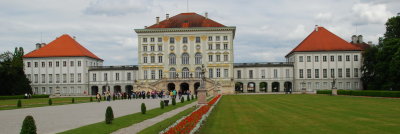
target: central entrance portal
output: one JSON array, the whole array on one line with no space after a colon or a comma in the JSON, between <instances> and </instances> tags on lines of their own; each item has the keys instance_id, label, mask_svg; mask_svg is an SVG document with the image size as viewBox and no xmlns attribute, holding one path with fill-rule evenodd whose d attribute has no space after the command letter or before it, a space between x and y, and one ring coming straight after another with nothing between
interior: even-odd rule
<instances>
[{"instance_id":1,"label":"central entrance portal","mask_svg":"<svg viewBox=\"0 0 400 134\"><path fill-rule=\"evenodd\" d=\"M168 91L172 91L175 90L175 84L174 83L170 83L167 85Z\"/></svg>"},{"instance_id":2,"label":"central entrance portal","mask_svg":"<svg viewBox=\"0 0 400 134\"><path fill-rule=\"evenodd\" d=\"M180 92L183 94L187 94L189 90L189 84L187 83L181 83L180 86Z\"/></svg>"}]
</instances>

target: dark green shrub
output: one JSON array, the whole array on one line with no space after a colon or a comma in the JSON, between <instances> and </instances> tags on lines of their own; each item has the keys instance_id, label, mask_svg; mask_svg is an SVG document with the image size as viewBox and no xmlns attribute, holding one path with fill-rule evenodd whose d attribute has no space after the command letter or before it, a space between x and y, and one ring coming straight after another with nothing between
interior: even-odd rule
<instances>
[{"instance_id":1,"label":"dark green shrub","mask_svg":"<svg viewBox=\"0 0 400 134\"><path fill-rule=\"evenodd\" d=\"M163 109L164 109L164 102L162 101L160 101L160 108Z\"/></svg>"},{"instance_id":2,"label":"dark green shrub","mask_svg":"<svg viewBox=\"0 0 400 134\"><path fill-rule=\"evenodd\" d=\"M380 97L400 97L400 91L389 91L373 90L338 90L338 94L340 95L344 95L359 96L363 96Z\"/></svg>"},{"instance_id":3,"label":"dark green shrub","mask_svg":"<svg viewBox=\"0 0 400 134\"><path fill-rule=\"evenodd\" d=\"M197 97L199 96L195 95L195 99L199 98Z\"/></svg>"},{"instance_id":4,"label":"dark green shrub","mask_svg":"<svg viewBox=\"0 0 400 134\"><path fill-rule=\"evenodd\" d=\"M184 103L184 97L181 97L181 101L180 99L181 103Z\"/></svg>"},{"instance_id":5,"label":"dark green shrub","mask_svg":"<svg viewBox=\"0 0 400 134\"><path fill-rule=\"evenodd\" d=\"M116 96L114 94L112 97L112 100L115 100L116 98Z\"/></svg>"},{"instance_id":6,"label":"dark green shrub","mask_svg":"<svg viewBox=\"0 0 400 134\"><path fill-rule=\"evenodd\" d=\"M36 127L34 119L32 116L28 115L29 116L26 116L23 122L22 127L20 133L21 134L36 134Z\"/></svg>"},{"instance_id":7,"label":"dark green shrub","mask_svg":"<svg viewBox=\"0 0 400 134\"><path fill-rule=\"evenodd\" d=\"M75 99L73 97L71 101L73 103L75 103Z\"/></svg>"},{"instance_id":8,"label":"dark green shrub","mask_svg":"<svg viewBox=\"0 0 400 134\"><path fill-rule=\"evenodd\" d=\"M106 124L111 124L114 118L113 111L111 107L112 106L108 106L106 110L105 119Z\"/></svg>"},{"instance_id":9,"label":"dark green shrub","mask_svg":"<svg viewBox=\"0 0 400 134\"><path fill-rule=\"evenodd\" d=\"M332 94L332 90L317 90L317 94Z\"/></svg>"},{"instance_id":10,"label":"dark green shrub","mask_svg":"<svg viewBox=\"0 0 400 134\"><path fill-rule=\"evenodd\" d=\"M142 103L141 106L141 112L142 114L146 114L146 107L144 103Z\"/></svg>"},{"instance_id":11,"label":"dark green shrub","mask_svg":"<svg viewBox=\"0 0 400 134\"><path fill-rule=\"evenodd\" d=\"M17 99L23 99L26 97L23 95L15 95L13 96L0 96L0 100ZM31 98L49 98L49 95L32 95Z\"/></svg>"},{"instance_id":12,"label":"dark green shrub","mask_svg":"<svg viewBox=\"0 0 400 134\"><path fill-rule=\"evenodd\" d=\"M52 101L51 97L48 101L48 104L51 105L52 105Z\"/></svg>"},{"instance_id":13,"label":"dark green shrub","mask_svg":"<svg viewBox=\"0 0 400 134\"><path fill-rule=\"evenodd\" d=\"M189 95L187 95L187 99L185 100L190 101L191 100Z\"/></svg>"},{"instance_id":14,"label":"dark green shrub","mask_svg":"<svg viewBox=\"0 0 400 134\"><path fill-rule=\"evenodd\" d=\"M93 99L91 95L90 100L90 102L93 102Z\"/></svg>"},{"instance_id":15,"label":"dark green shrub","mask_svg":"<svg viewBox=\"0 0 400 134\"><path fill-rule=\"evenodd\" d=\"M172 105L176 105L176 98L172 98Z\"/></svg>"},{"instance_id":16,"label":"dark green shrub","mask_svg":"<svg viewBox=\"0 0 400 134\"><path fill-rule=\"evenodd\" d=\"M18 108L22 107L22 104L20 98L17 102L17 106Z\"/></svg>"},{"instance_id":17,"label":"dark green shrub","mask_svg":"<svg viewBox=\"0 0 400 134\"><path fill-rule=\"evenodd\" d=\"M191 100L194 100L194 96L192 94L191 96Z\"/></svg>"}]
</instances>

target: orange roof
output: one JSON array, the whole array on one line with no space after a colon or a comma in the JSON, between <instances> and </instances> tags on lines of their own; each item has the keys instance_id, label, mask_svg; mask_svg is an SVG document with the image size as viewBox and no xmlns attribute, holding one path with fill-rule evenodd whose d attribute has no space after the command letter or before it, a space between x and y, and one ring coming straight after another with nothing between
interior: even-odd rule
<instances>
[{"instance_id":1,"label":"orange roof","mask_svg":"<svg viewBox=\"0 0 400 134\"><path fill-rule=\"evenodd\" d=\"M323 27L318 27L317 30L313 30L313 32L307 37L296 47L288 54L286 56L290 55L294 52L304 52L325 51L361 51L362 49L356 46L351 44L334 34L329 31Z\"/></svg>"},{"instance_id":2,"label":"orange roof","mask_svg":"<svg viewBox=\"0 0 400 134\"><path fill-rule=\"evenodd\" d=\"M77 41L66 34L64 34L48 44L43 47L33 51L23 56L25 58L50 57L88 57L100 60L102 60L77 42Z\"/></svg>"},{"instance_id":3,"label":"orange roof","mask_svg":"<svg viewBox=\"0 0 400 134\"><path fill-rule=\"evenodd\" d=\"M159 22L159 24L155 24L151 26L146 28L146 29L159 28L179 28L198 27L225 27L225 26L208 18L207 18L196 13L182 13L168 19L162 20L164 21Z\"/></svg>"}]
</instances>

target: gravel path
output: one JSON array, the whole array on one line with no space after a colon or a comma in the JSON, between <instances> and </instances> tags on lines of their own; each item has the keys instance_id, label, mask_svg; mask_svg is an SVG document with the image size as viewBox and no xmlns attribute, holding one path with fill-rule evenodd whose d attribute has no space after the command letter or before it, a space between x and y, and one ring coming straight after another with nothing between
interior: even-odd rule
<instances>
[{"instance_id":1,"label":"gravel path","mask_svg":"<svg viewBox=\"0 0 400 134\"><path fill-rule=\"evenodd\" d=\"M156 117L149 119L146 120L136 124L134 124L128 127L120 129L112 133L113 134L134 134L139 132L146 128L147 128L155 124L173 116L187 109L196 105L197 103L197 101L192 102L192 103L181 107L168 112L162 114Z\"/></svg>"},{"instance_id":2,"label":"gravel path","mask_svg":"<svg viewBox=\"0 0 400 134\"><path fill-rule=\"evenodd\" d=\"M145 103L148 110L159 107L159 99L135 99L131 100L119 100L108 102L99 102L87 103L73 104L54 106L39 107L33 108L29 108L10 110L4 110L0 111L0 134L19 134L23 120L27 115L32 115L35 120L37 128L37 132L40 134L51 134L64 131L82 126L99 122L104 121L106 108L107 106L111 106L113 108L114 116L118 117L138 112L140 112L140 107L141 103Z\"/></svg>"}]
</instances>

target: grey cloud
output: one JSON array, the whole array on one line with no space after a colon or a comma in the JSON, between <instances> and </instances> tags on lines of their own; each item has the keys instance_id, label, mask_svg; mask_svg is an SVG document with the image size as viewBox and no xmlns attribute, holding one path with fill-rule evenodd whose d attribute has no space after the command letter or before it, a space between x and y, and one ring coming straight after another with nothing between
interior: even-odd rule
<instances>
[{"instance_id":1,"label":"grey cloud","mask_svg":"<svg viewBox=\"0 0 400 134\"><path fill-rule=\"evenodd\" d=\"M95 1L90 3L89 5L84 11L85 14L94 15L99 15L114 16L125 15L133 13L142 13L150 11L152 6L153 6L153 1L151 0L97 0Z\"/></svg>"}]
</instances>

